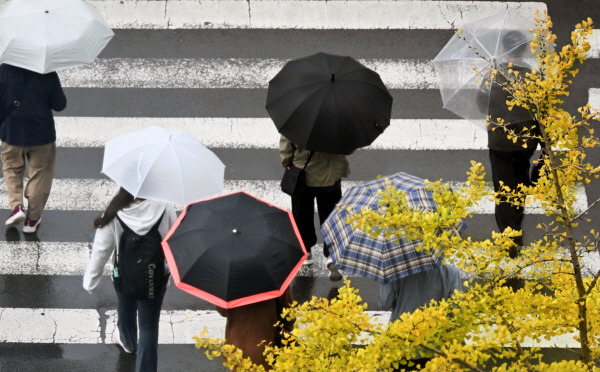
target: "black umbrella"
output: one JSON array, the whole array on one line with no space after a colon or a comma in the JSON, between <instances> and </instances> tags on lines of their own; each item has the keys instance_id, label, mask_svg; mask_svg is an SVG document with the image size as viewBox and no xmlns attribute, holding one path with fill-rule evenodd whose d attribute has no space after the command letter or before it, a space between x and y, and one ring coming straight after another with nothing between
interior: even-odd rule
<instances>
[{"instance_id":1,"label":"black umbrella","mask_svg":"<svg viewBox=\"0 0 600 372\"><path fill-rule=\"evenodd\" d=\"M307 255L291 213L254 197L244 192L237 192L230 194L189 204L180 216L163 241L163 247L167 261L177 287L219 306L225 308L240 306L278 297L284 292L300 268Z\"/></svg>"},{"instance_id":2,"label":"black umbrella","mask_svg":"<svg viewBox=\"0 0 600 372\"><path fill-rule=\"evenodd\" d=\"M280 133L301 147L312 151L342 154L347 154L358 148L370 145L389 125L391 116L392 97L377 73L369 69L350 57L319 53L304 58L289 61L269 83L266 108Z\"/></svg>"}]
</instances>

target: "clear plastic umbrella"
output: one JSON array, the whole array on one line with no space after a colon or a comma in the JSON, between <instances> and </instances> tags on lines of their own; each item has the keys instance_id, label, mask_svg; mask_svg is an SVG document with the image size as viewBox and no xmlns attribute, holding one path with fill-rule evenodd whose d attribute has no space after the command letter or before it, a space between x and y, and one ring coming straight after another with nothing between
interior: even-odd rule
<instances>
[{"instance_id":1,"label":"clear plastic umbrella","mask_svg":"<svg viewBox=\"0 0 600 372\"><path fill-rule=\"evenodd\" d=\"M433 62L438 81L444 107L463 118L477 121L485 125L486 115L495 115L494 110L506 109L506 94L500 85L507 82L500 77L496 77L496 83L491 83L491 75L494 67L510 77L508 66L511 62L513 70L530 70L536 60L529 47L532 37L530 30L534 25L533 15L530 21L510 11L506 11L471 23L464 24L460 29L459 33L455 34L435 58ZM525 109L512 113L510 118L502 117L508 122L516 122L531 119Z\"/></svg>"},{"instance_id":2,"label":"clear plastic umbrella","mask_svg":"<svg viewBox=\"0 0 600 372\"><path fill-rule=\"evenodd\" d=\"M0 62L5 63L40 73L46 73L66 68L79 66L93 62L98 55L111 39L114 34L95 7L83 0L10 0L0 11Z\"/></svg>"},{"instance_id":3,"label":"clear plastic umbrella","mask_svg":"<svg viewBox=\"0 0 600 372\"><path fill-rule=\"evenodd\" d=\"M183 205L222 193L223 187L225 166L214 153L209 150L187 133L179 131L166 129L156 126L151 126L135 132L120 136L107 142L104 155L102 172L136 197L173 203Z\"/></svg>"}]
</instances>

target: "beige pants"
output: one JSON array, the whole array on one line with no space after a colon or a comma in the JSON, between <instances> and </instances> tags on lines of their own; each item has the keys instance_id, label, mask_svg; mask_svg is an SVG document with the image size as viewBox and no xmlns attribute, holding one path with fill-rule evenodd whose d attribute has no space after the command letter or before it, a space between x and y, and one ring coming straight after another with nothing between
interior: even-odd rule
<instances>
[{"instance_id":1,"label":"beige pants","mask_svg":"<svg viewBox=\"0 0 600 372\"><path fill-rule=\"evenodd\" d=\"M56 143L52 143L38 146L13 146L6 143L2 142L2 146L1 157L3 165L3 173L8 193L10 210L13 210L16 206L21 205L25 207L23 201L23 192L24 176L26 165L26 158L28 162L28 172L29 180L26 185L24 194L28 201L27 212L27 218L33 220L39 219L48 199L53 181L56 156Z\"/></svg>"}]
</instances>

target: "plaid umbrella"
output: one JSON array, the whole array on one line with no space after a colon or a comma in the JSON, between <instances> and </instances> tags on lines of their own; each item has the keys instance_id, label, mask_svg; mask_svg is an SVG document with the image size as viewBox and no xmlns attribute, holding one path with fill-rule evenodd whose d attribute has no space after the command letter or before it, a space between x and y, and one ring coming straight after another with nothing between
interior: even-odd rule
<instances>
[{"instance_id":1,"label":"plaid umbrella","mask_svg":"<svg viewBox=\"0 0 600 372\"><path fill-rule=\"evenodd\" d=\"M332 256L335 266L344 271L353 274L369 278L384 284L401 278L440 266L444 256L443 251L435 250L430 253L423 251L418 252L415 248L422 245L422 240L409 241L404 238L400 239L386 239L383 232L375 238L359 229L354 229L344 221L349 217L348 209L356 213L360 212L362 208L371 209L379 209L379 198L377 192L388 184L394 185L397 189L406 192L408 205L416 209L433 211L437 206L433 199L433 194L425 188L424 180L412 175L401 172L392 175L368 182L362 185L350 188L341 199L338 205L323 224L321 228L325 242L332 247ZM462 227L462 222L456 228Z\"/></svg>"}]
</instances>

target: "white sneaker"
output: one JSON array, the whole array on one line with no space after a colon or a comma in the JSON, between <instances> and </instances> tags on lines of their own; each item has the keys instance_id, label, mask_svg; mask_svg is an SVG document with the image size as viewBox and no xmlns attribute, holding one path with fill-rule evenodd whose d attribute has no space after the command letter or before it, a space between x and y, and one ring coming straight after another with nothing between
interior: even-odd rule
<instances>
[{"instance_id":1,"label":"white sneaker","mask_svg":"<svg viewBox=\"0 0 600 372\"><path fill-rule=\"evenodd\" d=\"M123 343L120 338L120 332L117 325L113 334L113 336L118 345L122 348L125 353L129 354L133 354L134 352L127 349Z\"/></svg>"},{"instance_id":2,"label":"white sneaker","mask_svg":"<svg viewBox=\"0 0 600 372\"><path fill-rule=\"evenodd\" d=\"M334 265L332 258L331 257L331 256L327 258L327 266L326 266L329 271L329 273L328 278L332 281L340 281L343 277L341 273L339 271Z\"/></svg>"},{"instance_id":3,"label":"white sneaker","mask_svg":"<svg viewBox=\"0 0 600 372\"><path fill-rule=\"evenodd\" d=\"M5 226L6 224L7 226L17 224L25 220L26 216L21 205L18 205L18 206L14 208L9 217L5 222Z\"/></svg>"},{"instance_id":4,"label":"white sneaker","mask_svg":"<svg viewBox=\"0 0 600 372\"><path fill-rule=\"evenodd\" d=\"M303 263L304 266L308 265L312 265L313 263L312 253L308 253L308 257L307 258Z\"/></svg>"},{"instance_id":5,"label":"white sneaker","mask_svg":"<svg viewBox=\"0 0 600 372\"><path fill-rule=\"evenodd\" d=\"M41 222L41 218L40 218L36 220L34 220L26 219L23 228L23 233L35 233L37 229Z\"/></svg>"}]
</instances>

